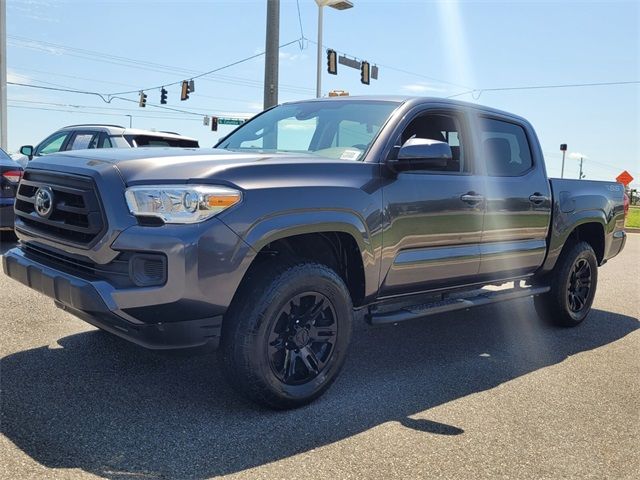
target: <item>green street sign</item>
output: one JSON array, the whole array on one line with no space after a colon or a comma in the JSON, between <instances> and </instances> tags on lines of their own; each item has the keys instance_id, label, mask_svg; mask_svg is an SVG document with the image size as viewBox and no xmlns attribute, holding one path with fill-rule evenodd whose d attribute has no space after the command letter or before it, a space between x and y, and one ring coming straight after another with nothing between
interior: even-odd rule
<instances>
[{"instance_id":1,"label":"green street sign","mask_svg":"<svg viewBox=\"0 0 640 480\"><path fill-rule=\"evenodd\" d=\"M218 118L218 124L225 125L242 125L245 121L244 119L224 118Z\"/></svg>"}]
</instances>

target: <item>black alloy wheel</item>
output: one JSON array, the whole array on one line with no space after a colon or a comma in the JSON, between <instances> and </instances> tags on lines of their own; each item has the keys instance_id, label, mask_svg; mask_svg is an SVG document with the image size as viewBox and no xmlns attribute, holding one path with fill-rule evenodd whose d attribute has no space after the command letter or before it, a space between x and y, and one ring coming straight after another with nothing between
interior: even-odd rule
<instances>
[{"instance_id":1,"label":"black alloy wheel","mask_svg":"<svg viewBox=\"0 0 640 480\"><path fill-rule=\"evenodd\" d=\"M534 305L540 316L549 323L566 327L578 326L587 316L591 310L597 286L598 264L597 258L591 245L583 241L566 245L551 272L538 279L538 283L550 287L549 292L534 297Z\"/></svg>"},{"instance_id":2,"label":"black alloy wheel","mask_svg":"<svg viewBox=\"0 0 640 480\"><path fill-rule=\"evenodd\" d=\"M588 261L584 258L579 258L575 263L570 277L568 289L567 289L569 308L574 312L579 312L586 307L591 287L591 268Z\"/></svg>"},{"instance_id":3,"label":"black alloy wheel","mask_svg":"<svg viewBox=\"0 0 640 480\"><path fill-rule=\"evenodd\" d=\"M220 352L225 374L231 385L254 402L275 409L296 408L307 404L322 395L336 379L344 363L350 341L353 319L353 307L349 290L340 276L328 266L308 261L293 264L275 260L259 265L249 273L224 320Z\"/></svg>"},{"instance_id":4,"label":"black alloy wheel","mask_svg":"<svg viewBox=\"0 0 640 480\"><path fill-rule=\"evenodd\" d=\"M271 367L278 378L284 383L290 385L298 385L306 383L317 377L325 368L332 355L337 336L336 314L333 306L326 296L318 292L309 291L297 295L282 307L271 330L269 338L268 356Z\"/></svg>"}]
</instances>

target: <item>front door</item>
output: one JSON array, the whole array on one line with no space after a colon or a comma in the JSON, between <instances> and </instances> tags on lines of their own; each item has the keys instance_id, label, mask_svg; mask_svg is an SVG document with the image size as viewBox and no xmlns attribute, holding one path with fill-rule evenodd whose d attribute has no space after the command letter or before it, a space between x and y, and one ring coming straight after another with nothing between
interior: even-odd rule
<instances>
[{"instance_id":1,"label":"front door","mask_svg":"<svg viewBox=\"0 0 640 480\"><path fill-rule=\"evenodd\" d=\"M383 189L385 218L383 236L383 252L380 295L384 296L421 291L463 283L477 275L480 267L480 244L482 231L484 204L481 194L481 181L473 172L474 164L469 146L470 142L464 114L453 110L440 109L418 112L398 136L395 145L401 145L408 139L413 137L433 139L448 142L454 158L446 166L432 171L419 170L399 172Z\"/></svg>"}]
</instances>

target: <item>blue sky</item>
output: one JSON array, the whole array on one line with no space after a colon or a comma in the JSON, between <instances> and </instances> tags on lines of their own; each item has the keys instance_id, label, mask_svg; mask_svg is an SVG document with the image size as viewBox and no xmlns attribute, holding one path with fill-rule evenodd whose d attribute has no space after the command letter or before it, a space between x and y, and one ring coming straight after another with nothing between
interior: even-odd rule
<instances>
[{"instance_id":1,"label":"blue sky","mask_svg":"<svg viewBox=\"0 0 640 480\"><path fill-rule=\"evenodd\" d=\"M485 92L489 88L640 80L640 2L590 1L488 1L454 2L354 0L355 8L344 11L325 9L324 45L379 65L380 77L369 86L360 84L358 71L341 67L338 76L323 75L323 91L342 88L353 94L412 94L444 97L476 89L457 98L511 111L529 119L536 128L544 149L549 174L560 176L560 143L568 143L570 152L583 154L587 179L612 179L625 168L640 180L640 85L634 85ZM175 1L151 0L121 1L7 0L8 81L111 93L172 83L255 54L264 50L266 1ZM132 114L134 127L176 131L198 138L202 146L210 146L229 127L221 127L217 134L202 125L202 115L247 116L262 109L263 61L260 57L196 81L196 90L186 102L179 101L179 86L169 87L169 107L191 111L192 115L158 109L160 91L148 91L148 107L143 109L131 102L113 100L110 105L93 96L9 86L9 151L15 151L23 144L35 144L62 125L89 122L106 122L127 125ZM317 9L313 0L299 0L302 28L309 41L282 48L280 58L280 102L314 97L317 23ZM281 0L281 45L301 37L296 0ZM576 178L579 170L577 159L568 158L564 176ZM137 93L125 96L137 101Z\"/></svg>"}]
</instances>

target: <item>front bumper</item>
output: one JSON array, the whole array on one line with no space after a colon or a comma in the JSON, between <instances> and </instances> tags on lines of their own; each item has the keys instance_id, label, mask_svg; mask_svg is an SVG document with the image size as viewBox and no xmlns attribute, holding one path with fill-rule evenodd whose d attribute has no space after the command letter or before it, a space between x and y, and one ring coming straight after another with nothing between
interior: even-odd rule
<instances>
[{"instance_id":1,"label":"front bumper","mask_svg":"<svg viewBox=\"0 0 640 480\"><path fill-rule=\"evenodd\" d=\"M104 282L92 282L57 270L28 258L19 247L6 252L2 260L4 272L10 277L29 287L54 299L56 305L89 323L144 347L154 349L168 349L196 347L206 345L214 348L218 346L221 331L222 315L203 318L169 322L136 322L119 310L109 308L105 300Z\"/></svg>"}]
</instances>

